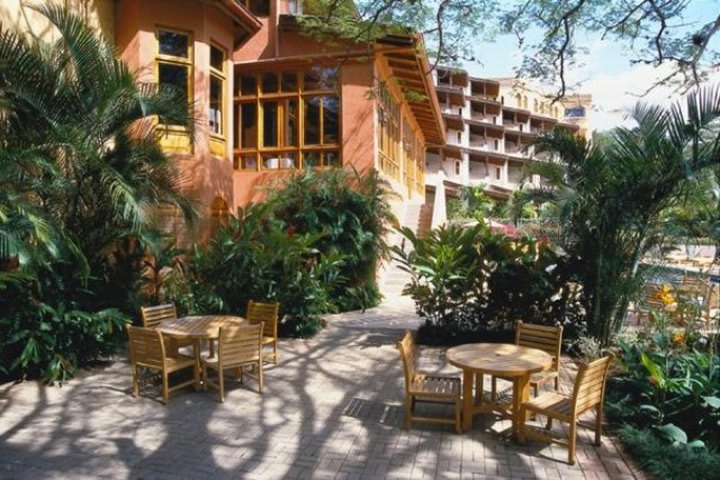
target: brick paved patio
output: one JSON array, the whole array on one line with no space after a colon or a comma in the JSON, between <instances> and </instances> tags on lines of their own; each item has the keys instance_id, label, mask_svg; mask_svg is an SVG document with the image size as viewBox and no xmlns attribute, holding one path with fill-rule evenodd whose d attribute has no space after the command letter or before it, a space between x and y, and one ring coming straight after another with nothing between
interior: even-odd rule
<instances>
[{"instance_id":1,"label":"brick paved patio","mask_svg":"<svg viewBox=\"0 0 720 480\"><path fill-rule=\"evenodd\" d=\"M125 359L83 373L63 387L45 387L33 382L0 386L0 478L125 478L129 479L182 478L368 478L411 478L622 479L637 478L611 440L604 436L601 448L592 447L589 432L580 432L577 464L571 468L565 463L566 451L563 446L539 443L517 446L508 439L509 422L490 416L476 418L472 433L456 436L450 426L419 426L410 431L402 430L402 372L394 343L404 328L419 324L406 303L359 313L328 316L328 328L311 340L281 341L281 364L266 368L266 392L259 396L251 380L244 385L232 384L224 404L217 403L215 393L195 392L191 389L173 395L168 407L149 397L133 398L130 394L130 370ZM423 367L451 372L453 368L444 366L440 349L422 349Z\"/></svg>"}]
</instances>

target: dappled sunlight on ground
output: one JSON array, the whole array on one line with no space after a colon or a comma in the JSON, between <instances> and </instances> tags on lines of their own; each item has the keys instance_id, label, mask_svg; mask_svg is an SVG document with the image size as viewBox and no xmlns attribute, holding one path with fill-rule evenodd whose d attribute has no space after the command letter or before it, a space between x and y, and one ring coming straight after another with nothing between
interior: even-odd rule
<instances>
[{"instance_id":1,"label":"dappled sunlight on ground","mask_svg":"<svg viewBox=\"0 0 720 480\"><path fill-rule=\"evenodd\" d=\"M157 401L159 390L147 389L138 400L131 396L130 368L125 358L83 373L62 387L43 387L34 382L0 386L0 478L9 478L287 478L589 478L636 478L612 442L604 436L601 448L592 447L591 432L579 431L577 465L567 466L565 447L534 442L521 447L509 440L510 422L494 416L476 417L472 432L456 436L451 426L417 426L408 432L402 429L403 382L399 355L394 345L404 329L417 327L419 320L401 303L357 313L328 316L328 327L311 340L281 340L280 364L266 366L266 392L260 396L253 380L246 379L244 385L230 380L224 405L217 402L216 391L196 392L191 388L172 395L168 407ZM445 364L441 349L421 348L421 368L451 374L459 371ZM447 408L442 405L417 408Z\"/></svg>"}]
</instances>

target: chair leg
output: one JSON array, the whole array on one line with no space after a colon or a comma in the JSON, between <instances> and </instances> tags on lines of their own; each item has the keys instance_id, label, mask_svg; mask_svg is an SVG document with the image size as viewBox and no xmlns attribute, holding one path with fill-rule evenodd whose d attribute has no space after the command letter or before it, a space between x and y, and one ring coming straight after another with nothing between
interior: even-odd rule
<instances>
[{"instance_id":1,"label":"chair leg","mask_svg":"<svg viewBox=\"0 0 720 480\"><path fill-rule=\"evenodd\" d=\"M164 370L162 374L163 386L163 400L165 404L167 404L169 400L169 384L168 373Z\"/></svg>"},{"instance_id":2,"label":"chair leg","mask_svg":"<svg viewBox=\"0 0 720 480\"><path fill-rule=\"evenodd\" d=\"M548 415L545 428L546 430L550 430L552 427L553 418L549 416Z\"/></svg>"},{"instance_id":3,"label":"chair leg","mask_svg":"<svg viewBox=\"0 0 720 480\"><path fill-rule=\"evenodd\" d=\"M554 383L555 391L558 392L559 392L559 374L558 372L558 377L557 375L554 379Z\"/></svg>"},{"instance_id":4,"label":"chair leg","mask_svg":"<svg viewBox=\"0 0 720 480\"><path fill-rule=\"evenodd\" d=\"M568 462L571 466L575 464L575 456L577 429L577 419L573 419L570 423L569 435L568 442Z\"/></svg>"},{"instance_id":5,"label":"chair leg","mask_svg":"<svg viewBox=\"0 0 720 480\"><path fill-rule=\"evenodd\" d=\"M461 412L462 410L462 401L460 397L458 397L455 402L455 426L457 434L462 434Z\"/></svg>"},{"instance_id":6,"label":"chair leg","mask_svg":"<svg viewBox=\"0 0 720 480\"><path fill-rule=\"evenodd\" d=\"M133 396L138 398L139 394L139 378L138 367L137 365L133 365L132 371L133 381Z\"/></svg>"},{"instance_id":7,"label":"chair leg","mask_svg":"<svg viewBox=\"0 0 720 480\"><path fill-rule=\"evenodd\" d=\"M258 361L258 375L259 389L259 393L263 394L263 370L262 361Z\"/></svg>"},{"instance_id":8,"label":"chair leg","mask_svg":"<svg viewBox=\"0 0 720 480\"><path fill-rule=\"evenodd\" d=\"M596 413L595 436L595 446L601 446L602 424L603 414L602 405L598 405L596 408Z\"/></svg>"},{"instance_id":9,"label":"chair leg","mask_svg":"<svg viewBox=\"0 0 720 480\"><path fill-rule=\"evenodd\" d=\"M278 343L276 338L273 344L273 363L276 364L278 363L279 354L278 351Z\"/></svg>"},{"instance_id":10,"label":"chair leg","mask_svg":"<svg viewBox=\"0 0 720 480\"><path fill-rule=\"evenodd\" d=\"M219 381L218 380L219 388L219 395L220 403L224 403L224 374L223 370L220 366L218 369L218 373Z\"/></svg>"},{"instance_id":11,"label":"chair leg","mask_svg":"<svg viewBox=\"0 0 720 480\"><path fill-rule=\"evenodd\" d=\"M491 400L494 402L496 399L497 385L497 381L495 376L492 376L491 389Z\"/></svg>"},{"instance_id":12,"label":"chair leg","mask_svg":"<svg viewBox=\"0 0 720 480\"><path fill-rule=\"evenodd\" d=\"M406 394L405 403L404 427L407 431L411 428L412 420L412 411L414 403L414 398L408 394Z\"/></svg>"}]
</instances>

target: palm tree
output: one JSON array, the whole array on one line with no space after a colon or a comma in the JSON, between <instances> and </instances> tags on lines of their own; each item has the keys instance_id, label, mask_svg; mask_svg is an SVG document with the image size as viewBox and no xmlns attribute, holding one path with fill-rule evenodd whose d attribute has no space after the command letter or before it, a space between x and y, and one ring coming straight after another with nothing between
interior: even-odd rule
<instances>
[{"instance_id":1,"label":"palm tree","mask_svg":"<svg viewBox=\"0 0 720 480\"><path fill-rule=\"evenodd\" d=\"M705 87L689 93L683 102L668 108L655 107L642 104L637 105L631 116L638 124L633 128L618 128L609 135L608 142L599 147L558 129L538 139L535 148L556 154L552 161L532 163L529 171L545 177L549 185L530 192L539 200L552 200L557 203L562 228L561 243L576 266L577 279L583 287L589 333L605 344L622 325L629 301L639 285L638 268L642 256L661 241L659 222L661 212L688 188L688 181L700 172L720 162L720 135L716 127L720 112L720 92L717 88Z\"/></svg>"},{"instance_id":2,"label":"palm tree","mask_svg":"<svg viewBox=\"0 0 720 480\"><path fill-rule=\"evenodd\" d=\"M118 57L112 45L99 38L81 18L59 7L49 5L37 8L60 32L58 40L46 42L4 30L0 36L0 180L3 187L0 197L0 240L21 249L39 245L52 254L54 270L85 285L89 278L107 282L109 265L121 239L135 239L148 243L157 237L151 220L160 205L178 208L187 219L193 219L194 208L181 192L182 180L172 162L157 144L161 125L168 123L192 126L191 114L180 93L171 88L137 84L134 75Z\"/></svg>"}]
</instances>

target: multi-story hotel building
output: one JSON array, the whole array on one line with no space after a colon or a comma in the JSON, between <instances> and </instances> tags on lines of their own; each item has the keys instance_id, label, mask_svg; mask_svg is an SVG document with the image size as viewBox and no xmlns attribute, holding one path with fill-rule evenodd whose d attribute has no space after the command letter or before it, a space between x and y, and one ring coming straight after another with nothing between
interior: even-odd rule
<instances>
[{"instance_id":1,"label":"multi-story hotel building","mask_svg":"<svg viewBox=\"0 0 720 480\"><path fill-rule=\"evenodd\" d=\"M488 195L497 199L505 199L524 182L539 183L539 178L525 178L524 170L529 158L535 153L531 144L538 134L558 126L587 135L587 114L591 101L590 95L573 96L562 102L554 102L543 92L513 78L488 79L471 77L466 70L439 68L434 73L439 100L446 126L446 145L428 149L426 165L426 183L428 187L428 200L433 202L444 195L456 195L460 186L483 186Z\"/></svg>"},{"instance_id":2,"label":"multi-story hotel building","mask_svg":"<svg viewBox=\"0 0 720 480\"><path fill-rule=\"evenodd\" d=\"M187 190L203 206L208 225L212 225L214 217L227 215L238 207L263 198L261 186L307 166L318 168L337 165L352 166L361 171L371 168L379 170L391 184L401 202L422 202L425 197L425 145L444 143L445 127L420 35L390 35L371 42L362 43L339 40L321 42L304 34L298 18L321 12L303 11L300 0L53 0L84 16L102 35L116 46L118 53L137 74L139 82L172 85L187 93L188 102L194 105L197 128L193 136L182 126L169 126L161 140L165 150L173 155L188 181ZM45 19L26 6L25 0L4 0L0 5L0 22L4 27L42 37L55 35Z\"/></svg>"}]
</instances>

